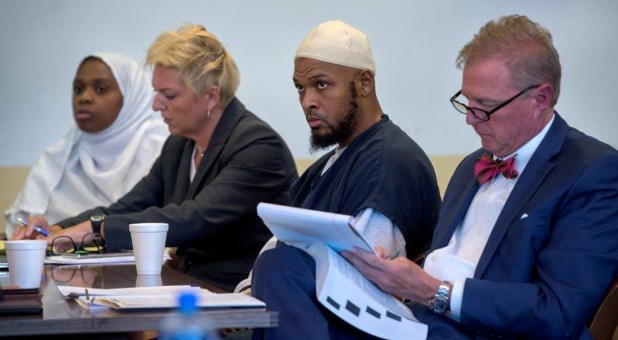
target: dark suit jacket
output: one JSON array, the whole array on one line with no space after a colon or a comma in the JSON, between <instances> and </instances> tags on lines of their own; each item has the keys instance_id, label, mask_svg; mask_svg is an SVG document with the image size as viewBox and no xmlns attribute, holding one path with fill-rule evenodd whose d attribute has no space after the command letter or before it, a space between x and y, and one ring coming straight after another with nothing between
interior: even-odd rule
<instances>
[{"instance_id":1,"label":"dark suit jacket","mask_svg":"<svg viewBox=\"0 0 618 340\"><path fill-rule=\"evenodd\" d=\"M553 124L526 167L504 206L480 258L474 277L465 281L460 324L452 322L443 316L438 316L417 305L414 310L419 319L430 325L430 338L462 338L465 334L481 338L493 334L545 338L590 338L586 325L618 271L618 151L568 126L557 113ZM473 175L474 164L484 150L479 150L463 160L455 172L447 189L432 245L433 249L446 246L456 228L460 224L478 188Z\"/></svg>"},{"instance_id":2,"label":"dark suit jacket","mask_svg":"<svg viewBox=\"0 0 618 340\"><path fill-rule=\"evenodd\" d=\"M169 223L166 245L179 247L179 253L190 258L189 273L211 282L223 288L232 290L237 283L247 276L260 249L271 235L256 213L256 205L260 202L288 203L288 192L290 184L298 177L293 158L284 141L273 129L250 112L235 98L226 108L192 182L189 177L194 141L176 136L170 136L150 172L129 192L117 202L108 207L101 207L84 212L78 216L58 223L63 227L71 226L88 219L91 214L102 213L107 215L104 224L104 235L110 250L133 248L128 227L130 223L147 222L164 222Z\"/></svg>"}]
</instances>

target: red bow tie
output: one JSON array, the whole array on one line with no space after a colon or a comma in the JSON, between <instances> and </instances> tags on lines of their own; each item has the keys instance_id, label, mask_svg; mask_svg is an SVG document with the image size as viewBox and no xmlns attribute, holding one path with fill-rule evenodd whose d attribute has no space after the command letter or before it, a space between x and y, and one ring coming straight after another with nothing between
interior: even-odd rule
<instances>
[{"instance_id":1,"label":"red bow tie","mask_svg":"<svg viewBox=\"0 0 618 340\"><path fill-rule=\"evenodd\" d=\"M505 178L512 179L518 177L518 172L515 168L515 158L514 156L505 161L503 160L495 160L485 152L480 159L476 162L474 170L477 182L481 185L494 178L501 173Z\"/></svg>"}]
</instances>

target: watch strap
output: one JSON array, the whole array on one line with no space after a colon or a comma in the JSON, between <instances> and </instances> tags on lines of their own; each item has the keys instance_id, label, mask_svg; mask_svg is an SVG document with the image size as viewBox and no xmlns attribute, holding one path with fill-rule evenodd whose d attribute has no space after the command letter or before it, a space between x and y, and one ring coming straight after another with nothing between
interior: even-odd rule
<instances>
[{"instance_id":1,"label":"watch strap","mask_svg":"<svg viewBox=\"0 0 618 340\"><path fill-rule=\"evenodd\" d=\"M90 218L91 223L92 227L94 233L100 234L102 224L105 218L105 215L92 215Z\"/></svg>"}]
</instances>

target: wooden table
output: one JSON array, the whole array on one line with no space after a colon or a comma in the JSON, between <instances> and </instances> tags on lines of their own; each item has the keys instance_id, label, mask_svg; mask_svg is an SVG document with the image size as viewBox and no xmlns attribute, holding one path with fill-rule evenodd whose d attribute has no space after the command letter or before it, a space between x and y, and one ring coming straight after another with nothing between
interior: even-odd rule
<instances>
[{"instance_id":1,"label":"wooden table","mask_svg":"<svg viewBox=\"0 0 618 340\"><path fill-rule=\"evenodd\" d=\"M20 315L0 317L0 336L70 334L105 333L125 333L158 329L163 319L169 316L173 311L166 310L152 311L118 311L109 309L97 310L86 310L73 301L64 299L57 288L58 285L67 285L100 288L118 288L133 287L144 284L165 285L191 285L214 290L207 283L172 269L164 265L161 275L153 278L138 277L134 265L53 266L45 265L45 278L41 287L43 307L43 315ZM264 308L237 308L226 309L201 310L197 316L210 321L216 328L273 327L278 325L278 313Z\"/></svg>"}]
</instances>

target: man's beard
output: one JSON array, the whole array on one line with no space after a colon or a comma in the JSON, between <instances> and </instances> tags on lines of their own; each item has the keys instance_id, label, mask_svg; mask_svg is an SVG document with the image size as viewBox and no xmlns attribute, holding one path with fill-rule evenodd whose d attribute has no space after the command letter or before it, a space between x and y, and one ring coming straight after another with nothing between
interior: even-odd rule
<instances>
[{"instance_id":1,"label":"man's beard","mask_svg":"<svg viewBox=\"0 0 618 340\"><path fill-rule=\"evenodd\" d=\"M313 130L310 139L310 152L313 153L326 148L350 137L354 132L357 122L358 105L357 98L358 95L353 82L350 82L350 103L347 115L339 122L338 126L329 126L333 129L331 132L324 135L317 135Z\"/></svg>"}]
</instances>

